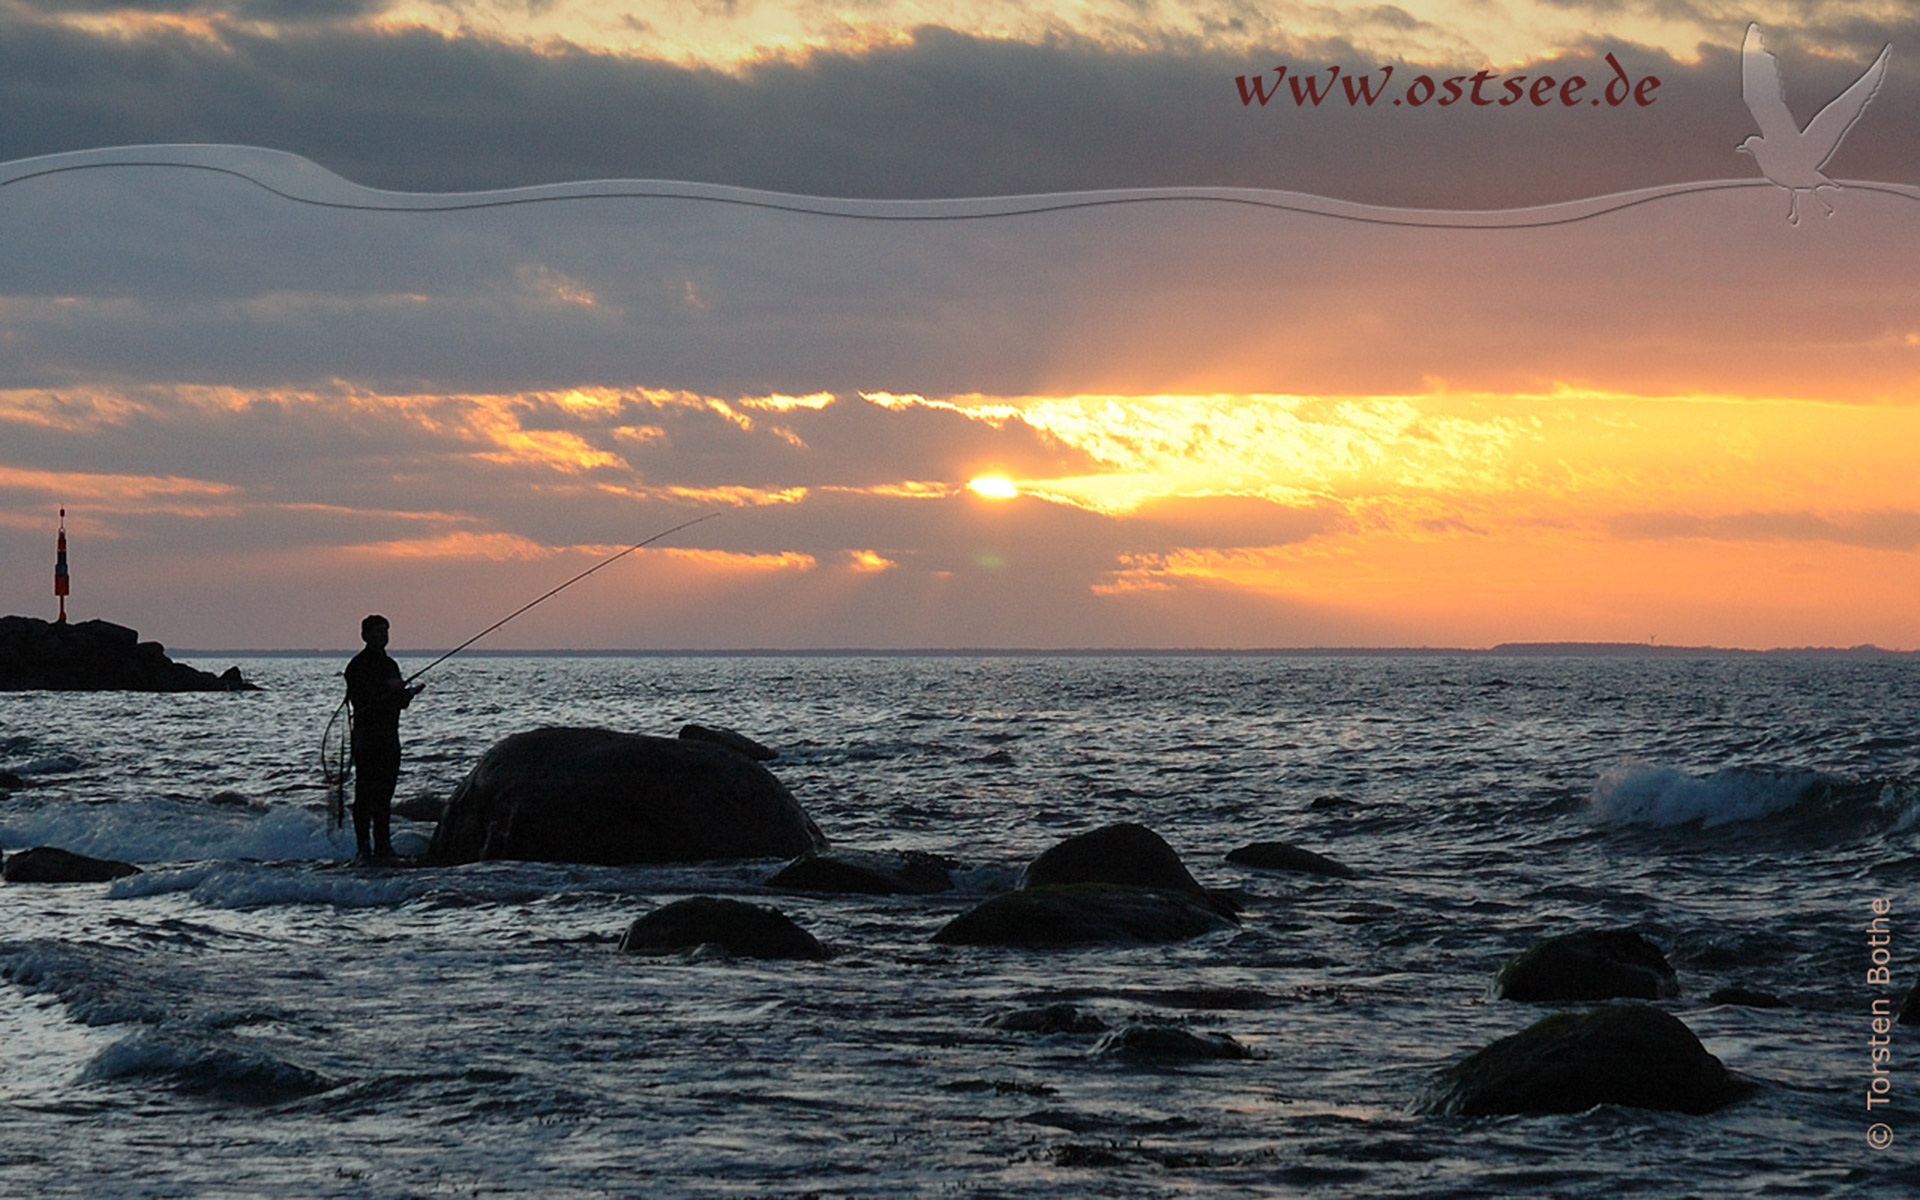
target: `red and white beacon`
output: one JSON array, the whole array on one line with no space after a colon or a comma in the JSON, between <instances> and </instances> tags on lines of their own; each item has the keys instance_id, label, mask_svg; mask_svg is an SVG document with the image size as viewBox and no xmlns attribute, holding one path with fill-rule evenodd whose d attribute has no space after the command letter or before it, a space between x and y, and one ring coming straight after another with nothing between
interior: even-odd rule
<instances>
[{"instance_id":1,"label":"red and white beacon","mask_svg":"<svg viewBox=\"0 0 1920 1200\"><path fill-rule=\"evenodd\" d=\"M56 562L54 573L54 593L59 599L58 623L66 623L65 599L69 593L70 585L67 555L67 544L64 523L65 511L64 507L59 510L61 518L57 540Z\"/></svg>"}]
</instances>

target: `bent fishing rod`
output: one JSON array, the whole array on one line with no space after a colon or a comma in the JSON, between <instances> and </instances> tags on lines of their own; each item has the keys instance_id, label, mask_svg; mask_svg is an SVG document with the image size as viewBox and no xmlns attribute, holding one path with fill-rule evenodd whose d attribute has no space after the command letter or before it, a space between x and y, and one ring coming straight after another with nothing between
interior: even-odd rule
<instances>
[{"instance_id":1,"label":"bent fishing rod","mask_svg":"<svg viewBox=\"0 0 1920 1200\"><path fill-rule=\"evenodd\" d=\"M328 789L330 815L335 829L343 827L345 784L351 773L351 720L348 700L343 698L323 732L321 751L322 773ZM654 534L602 560L518 608L430 662L404 680L409 685L425 673L521 615L605 567L669 536L722 514L714 511L678 524ZM343 715L349 716L347 722L340 721Z\"/></svg>"}]
</instances>

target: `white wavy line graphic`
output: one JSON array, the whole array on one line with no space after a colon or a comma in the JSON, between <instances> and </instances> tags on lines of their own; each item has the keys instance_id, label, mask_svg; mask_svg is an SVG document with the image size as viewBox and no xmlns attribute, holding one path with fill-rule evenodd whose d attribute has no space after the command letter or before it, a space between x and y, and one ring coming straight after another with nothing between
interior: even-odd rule
<instances>
[{"instance_id":1,"label":"white wavy line graphic","mask_svg":"<svg viewBox=\"0 0 1920 1200\"><path fill-rule=\"evenodd\" d=\"M737 186L666 180L596 180L458 193L398 192L363 187L297 154L258 147L208 144L121 146L0 162L0 189L46 178L96 170L142 169L208 172L237 178L290 202L322 208L374 212L460 212L571 201L616 199L690 201L834 218L902 222L972 221L1136 205L1203 203L1252 207L1375 225L1453 229L1528 229L1575 223L1672 198L1714 191L1776 187L1766 178L1706 180L1663 185L1538 206L1489 210L1418 209L1373 205L1297 192L1237 187L1153 187L943 199L851 199L777 192ZM1849 180L1838 185L1920 201L1920 186Z\"/></svg>"}]
</instances>

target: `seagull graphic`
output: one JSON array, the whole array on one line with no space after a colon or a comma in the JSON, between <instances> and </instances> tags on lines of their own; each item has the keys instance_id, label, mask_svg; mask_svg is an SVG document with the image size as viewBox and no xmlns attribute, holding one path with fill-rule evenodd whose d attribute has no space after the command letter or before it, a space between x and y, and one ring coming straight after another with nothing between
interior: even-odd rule
<instances>
[{"instance_id":1,"label":"seagull graphic","mask_svg":"<svg viewBox=\"0 0 1920 1200\"><path fill-rule=\"evenodd\" d=\"M1752 155L1765 178L1790 193L1789 222L1798 225L1800 193L1811 194L1831 216L1834 210L1819 194L1819 188L1839 188L1820 171L1876 92L1885 77L1891 46L1886 45L1864 75L1828 104L1802 130L1786 106L1777 59L1764 49L1758 23L1749 23L1742 49L1742 94L1761 133L1745 139L1735 150Z\"/></svg>"}]
</instances>

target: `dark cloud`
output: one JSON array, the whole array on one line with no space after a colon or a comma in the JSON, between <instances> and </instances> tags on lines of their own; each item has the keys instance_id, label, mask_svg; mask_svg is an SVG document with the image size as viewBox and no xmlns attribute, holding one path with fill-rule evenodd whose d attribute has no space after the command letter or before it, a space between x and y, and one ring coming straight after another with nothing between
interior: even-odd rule
<instances>
[{"instance_id":1,"label":"dark cloud","mask_svg":"<svg viewBox=\"0 0 1920 1200\"><path fill-rule=\"evenodd\" d=\"M1596 41L1506 74L1584 76L1595 96L1611 74L1602 56L1612 50L1634 78L1661 79L1652 107L1452 106L1243 105L1234 80L1288 65L1291 76L1394 71L1399 83L1473 73L1480 62L1444 69L1378 61L1340 42L1282 45L1256 55L1193 46L1122 52L1069 36L1034 45L924 27L906 44L759 62L739 74L565 48L533 50L427 32L326 25L270 31L224 26L217 41L165 29L131 38L96 36L14 15L0 18L0 159L117 144L201 141L258 144L297 152L371 187L455 191L603 177L690 179L820 195L926 197L1165 185L1223 185L1289 189L1392 205L1480 207L1541 203L1676 181L1751 175L1752 164L1731 150L1752 128L1739 96L1738 26L1687 64L1645 47ZM1920 112L1920 56L1896 53L1888 82L1834 164L1849 177L1912 180ZM1804 52L1815 29L1777 36L1791 103L1807 116L1866 65ZM1918 22L1854 29L1854 39L1920 43Z\"/></svg>"},{"instance_id":2,"label":"dark cloud","mask_svg":"<svg viewBox=\"0 0 1920 1200\"><path fill-rule=\"evenodd\" d=\"M1744 512L1710 516L1670 513L1627 514L1612 520L1608 526L1622 537L1653 539L1693 538L1721 541L1765 541L1824 542L1879 550L1910 551L1920 548L1920 511L1880 511L1836 517L1807 511L1776 512Z\"/></svg>"},{"instance_id":3,"label":"dark cloud","mask_svg":"<svg viewBox=\"0 0 1920 1200\"><path fill-rule=\"evenodd\" d=\"M1195 392L1408 393L1439 379L1457 389L1540 391L1567 382L1648 393L1730 389L1775 394L1908 393L1920 314L1920 246L1909 235L1914 199L1847 188L1831 197L1842 216L1788 225L1785 193L1767 186L1680 196L1587 222L1529 230L1404 230L1210 202L1140 204L952 223L862 221L668 198L566 201L476 212L362 213L297 205L230 175L119 167L19 182L0 190L0 243L11 248L0 304L0 380L10 387L62 388L99 380L315 390L343 381L380 392L507 393L586 387L680 389L712 396L876 392L930 395ZM801 441L830 437L861 410L835 407Z\"/></svg>"}]
</instances>

